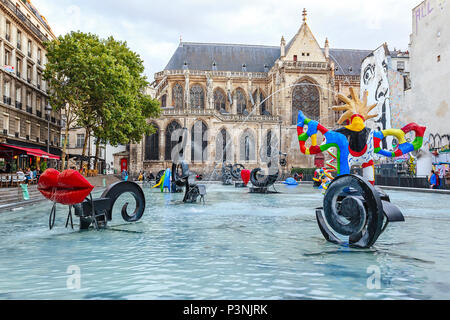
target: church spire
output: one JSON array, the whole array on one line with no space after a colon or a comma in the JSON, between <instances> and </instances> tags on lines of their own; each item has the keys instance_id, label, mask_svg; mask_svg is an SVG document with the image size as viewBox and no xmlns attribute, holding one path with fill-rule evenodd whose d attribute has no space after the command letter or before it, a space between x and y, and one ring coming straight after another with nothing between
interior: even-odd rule
<instances>
[{"instance_id":1,"label":"church spire","mask_svg":"<svg viewBox=\"0 0 450 320\"><path fill-rule=\"evenodd\" d=\"M307 19L307 11L305 7L303 10L302 17L303 15L303 23L306 23Z\"/></svg>"}]
</instances>

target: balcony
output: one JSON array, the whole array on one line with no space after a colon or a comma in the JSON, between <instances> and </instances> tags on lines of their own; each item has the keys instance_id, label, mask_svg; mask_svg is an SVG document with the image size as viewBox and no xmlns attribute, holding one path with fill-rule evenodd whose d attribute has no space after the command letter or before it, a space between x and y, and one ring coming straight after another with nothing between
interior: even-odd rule
<instances>
[{"instance_id":1,"label":"balcony","mask_svg":"<svg viewBox=\"0 0 450 320\"><path fill-rule=\"evenodd\" d=\"M49 120L49 115L47 114L45 114L45 120L49 121L47 120Z\"/></svg>"},{"instance_id":2,"label":"balcony","mask_svg":"<svg viewBox=\"0 0 450 320\"><path fill-rule=\"evenodd\" d=\"M39 137L36 137L36 142L39 143L40 141Z\"/></svg>"},{"instance_id":3,"label":"balcony","mask_svg":"<svg viewBox=\"0 0 450 320\"><path fill-rule=\"evenodd\" d=\"M3 129L3 134L6 135L8 134L8 130L7 129Z\"/></svg>"},{"instance_id":4,"label":"balcony","mask_svg":"<svg viewBox=\"0 0 450 320\"><path fill-rule=\"evenodd\" d=\"M26 106L26 111L31 114L32 114L32 107L30 106Z\"/></svg>"},{"instance_id":5,"label":"balcony","mask_svg":"<svg viewBox=\"0 0 450 320\"><path fill-rule=\"evenodd\" d=\"M38 65L42 65L41 60L42 59L37 59L37 61Z\"/></svg>"},{"instance_id":6,"label":"balcony","mask_svg":"<svg viewBox=\"0 0 450 320\"><path fill-rule=\"evenodd\" d=\"M27 81L30 85L31 83L31 79L29 78L27 78Z\"/></svg>"},{"instance_id":7,"label":"balcony","mask_svg":"<svg viewBox=\"0 0 450 320\"><path fill-rule=\"evenodd\" d=\"M7 41L10 41L10 36L11 35L7 34L6 33L5 38Z\"/></svg>"},{"instance_id":8,"label":"balcony","mask_svg":"<svg viewBox=\"0 0 450 320\"><path fill-rule=\"evenodd\" d=\"M37 88L40 90L41 89L41 85L39 84L37 84Z\"/></svg>"},{"instance_id":9,"label":"balcony","mask_svg":"<svg viewBox=\"0 0 450 320\"><path fill-rule=\"evenodd\" d=\"M16 101L15 103L15 107L20 110L22 110L22 103L20 101Z\"/></svg>"},{"instance_id":10,"label":"balcony","mask_svg":"<svg viewBox=\"0 0 450 320\"><path fill-rule=\"evenodd\" d=\"M3 98L3 102L8 105L11 105L11 98L4 95Z\"/></svg>"},{"instance_id":11,"label":"balcony","mask_svg":"<svg viewBox=\"0 0 450 320\"><path fill-rule=\"evenodd\" d=\"M13 2L9 0L0 0L3 4L17 16L41 41L49 41L48 37L47 37L33 24L31 20L27 18Z\"/></svg>"},{"instance_id":12,"label":"balcony","mask_svg":"<svg viewBox=\"0 0 450 320\"><path fill-rule=\"evenodd\" d=\"M19 132L16 132L15 134L15 138L19 138Z\"/></svg>"},{"instance_id":13,"label":"balcony","mask_svg":"<svg viewBox=\"0 0 450 320\"><path fill-rule=\"evenodd\" d=\"M36 116L40 117L41 119L42 117L42 112L38 110L36 112Z\"/></svg>"},{"instance_id":14,"label":"balcony","mask_svg":"<svg viewBox=\"0 0 450 320\"><path fill-rule=\"evenodd\" d=\"M56 121L55 117L51 117L51 122L55 124L56 122Z\"/></svg>"},{"instance_id":15,"label":"balcony","mask_svg":"<svg viewBox=\"0 0 450 320\"><path fill-rule=\"evenodd\" d=\"M29 52L27 54L29 58L32 58L32 54L33 53Z\"/></svg>"},{"instance_id":16,"label":"balcony","mask_svg":"<svg viewBox=\"0 0 450 320\"><path fill-rule=\"evenodd\" d=\"M21 77L21 73L18 71L16 71L16 74L19 79Z\"/></svg>"},{"instance_id":17,"label":"balcony","mask_svg":"<svg viewBox=\"0 0 450 320\"><path fill-rule=\"evenodd\" d=\"M28 135L26 135L26 140L30 140L30 136Z\"/></svg>"},{"instance_id":18,"label":"balcony","mask_svg":"<svg viewBox=\"0 0 450 320\"><path fill-rule=\"evenodd\" d=\"M21 43L17 43L17 49L21 50Z\"/></svg>"}]
</instances>

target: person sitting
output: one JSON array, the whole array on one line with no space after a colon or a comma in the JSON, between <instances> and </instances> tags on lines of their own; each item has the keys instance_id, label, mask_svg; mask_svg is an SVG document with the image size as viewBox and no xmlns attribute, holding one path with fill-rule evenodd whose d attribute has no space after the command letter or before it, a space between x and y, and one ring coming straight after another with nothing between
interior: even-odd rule
<instances>
[{"instance_id":1,"label":"person sitting","mask_svg":"<svg viewBox=\"0 0 450 320\"><path fill-rule=\"evenodd\" d=\"M34 175L33 177L33 173L30 168L27 168L27 170L25 174L26 183L28 184L31 180L32 182Z\"/></svg>"},{"instance_id":2,"label":"person sitting","mask_svg":"<svg viewBox=\"0 0 450 320\"><path fill-rule=\"evenodd\" d=\"M17 174L18 180L21 183L25 181L27 181L26 177L24 173L21 169L19 169L16 174Z\"/></svg>"},{"instance_id":3,"label":"person sitting","mask_svg":"<svg viewBox=\"0 0 450 320\"><path fill-rule=\"evenodd\" d=\"M293 178L297 181L299 181L299 174L296 172L295 171Z\"/></svg>"}]
</instances>

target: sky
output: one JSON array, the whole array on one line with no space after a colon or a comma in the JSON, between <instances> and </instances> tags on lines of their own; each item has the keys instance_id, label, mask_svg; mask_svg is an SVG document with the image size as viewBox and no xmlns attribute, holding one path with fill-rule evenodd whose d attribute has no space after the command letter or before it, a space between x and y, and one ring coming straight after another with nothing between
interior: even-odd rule
<instances>
[{"instance_id":1,"label":"sky","mask_svg":"<svg viewBox=\"0 0 450 320\"><path fill-rule=\"evenodd\" d=\"M419 4L421 0L261 0L192 0L188 1L174 0L157 1L153 0L33 0L32 2L49 23L56 36L73 31L93 32L103 38L111 36L118 40L126 41L130 49L138 53L144 61L147 77L151 82L155 73L163 70L178 46L181 39L187 42L230 43L278 46L282 35L288 41L295 35L302 23L302 12L305 7L308 13L307 22L321 47L328 37L331 48L364 49L375 49L387 41L390 50L396 49L407 50L412 26L412 9Z\"/></svg>"}]
</instances>

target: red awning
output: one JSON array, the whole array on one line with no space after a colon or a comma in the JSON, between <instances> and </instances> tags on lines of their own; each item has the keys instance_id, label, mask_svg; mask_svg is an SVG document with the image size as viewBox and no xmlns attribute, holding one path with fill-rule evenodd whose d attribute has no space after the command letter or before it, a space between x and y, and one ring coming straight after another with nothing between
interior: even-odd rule
<instances>
[{"instance_id":1,"label":"red awning","mask_svg":"<svg viewBox=\"0 0 450 320\"><path fill-rule=\"evenodd\" d=\"M59 156L48 153L39 149L28 148L10 145L4 144L0 144L0 146L13 149L22 151L29 155L39 157L50 159L60 160L60 158Z\"/></svg>"}]
</instances>

